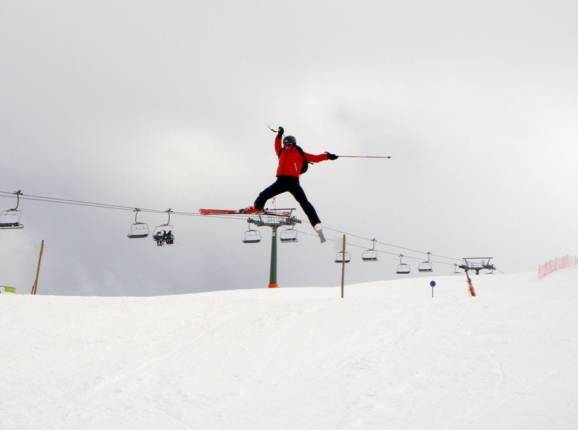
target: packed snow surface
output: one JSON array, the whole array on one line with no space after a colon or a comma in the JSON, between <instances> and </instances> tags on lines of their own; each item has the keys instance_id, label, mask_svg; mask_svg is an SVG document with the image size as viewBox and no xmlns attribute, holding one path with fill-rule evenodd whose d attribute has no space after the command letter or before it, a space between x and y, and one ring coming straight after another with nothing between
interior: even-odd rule
<instances>
[{"instance_id":1,"label":"packed snow surface","mask_svg":"<svg viewBox=\"0 0 578 430\"><path fill-rule=\"evenodd\" d=\"M566 269L539 281L534 274L473 276L477 297L469 296L464 276L408 279L346 286L345 299L340 299L339 288L309 288L249 289L186 295L143 298L115 298L0 295L0 429L124 429L152 430L183 429L467 429L578 429L578 269ZM430 279L436 279L435 298L431 297Z\"/></svg>"}]
</instances>

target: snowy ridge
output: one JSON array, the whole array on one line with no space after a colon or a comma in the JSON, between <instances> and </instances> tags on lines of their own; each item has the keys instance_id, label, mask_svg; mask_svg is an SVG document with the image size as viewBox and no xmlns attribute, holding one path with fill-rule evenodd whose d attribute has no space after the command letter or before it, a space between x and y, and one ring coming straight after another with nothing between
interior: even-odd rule
<instances>
[{"instance_id":1,"label":"snowy ridge","mask_svg":"<svg viewBox=\"0 0 578 430\"><path fill-rule=\"evenodd\" d=\"M434 278L438 283L432 300L428 277L347 286L345 300L340 300L338 288L291 288L242 290L146 298L103 298L0 295L0 429L353 429L578 429L578 311L578 269L572 267L538 281L535 274L473 276L478 298L469 297L464 276Z\"/></svg>"}]
</instances>

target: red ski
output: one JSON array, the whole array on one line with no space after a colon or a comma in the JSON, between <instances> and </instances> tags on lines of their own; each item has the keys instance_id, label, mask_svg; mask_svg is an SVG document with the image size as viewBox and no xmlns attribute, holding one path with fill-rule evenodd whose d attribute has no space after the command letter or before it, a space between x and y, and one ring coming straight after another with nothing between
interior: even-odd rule
<instances>
[{"instance_id":1,"label":"red ski","mask_svg":"<svg viewBox=\"0 0 578 430\"><path fill-rule=\"evenodd\" d=\"M202 215L261 215L272 216L287 217L291 216L291 211L281 211L277 212L267 209L261 211L257 211L245 209L234 210L230 209L199 209L199 213Z\"/></svg>"}]
</instances>

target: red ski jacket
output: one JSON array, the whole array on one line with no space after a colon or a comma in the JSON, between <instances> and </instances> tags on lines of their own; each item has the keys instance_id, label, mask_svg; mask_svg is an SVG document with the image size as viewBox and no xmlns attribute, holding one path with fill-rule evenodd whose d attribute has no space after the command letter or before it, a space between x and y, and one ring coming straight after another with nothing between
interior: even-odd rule
<instances>
[{"instance_id":1,"label":"red ski jacket","mask_svg":"<svg viewBox=\"0 0 578 430\"><path fill-rule=\"evenodd\" d=\"M281 138L277 136L275 139L275 151L278 156L279 160L276 176L289 176L298 178L301 174L301 170L304 162L303 157L298 149L294 147L288 148L283 148ZM306 160L311 163L316 163L322 161L328 160L328 156L327 153L315 155L304 152L303 154Z\"/></svg>"}]
</instances>

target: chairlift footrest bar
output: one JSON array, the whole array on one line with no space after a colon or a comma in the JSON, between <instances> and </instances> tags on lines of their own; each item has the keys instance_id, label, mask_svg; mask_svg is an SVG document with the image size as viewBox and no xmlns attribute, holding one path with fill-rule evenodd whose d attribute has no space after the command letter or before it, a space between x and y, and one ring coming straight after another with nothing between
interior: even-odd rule
<instances>
[{"instance_id":1,"label":"chairlift footrest bar","mask_svg":"<svg viewBox=\"0 0 578 430\"><path fill-rule=\"evenodd\" d=\"M25 225L21 224L0 224L0 229L3 230L19 229L23 229Z\"/></svg>"}]
</instances>

